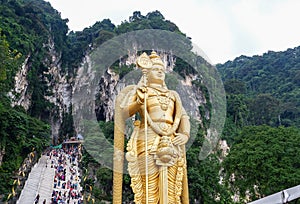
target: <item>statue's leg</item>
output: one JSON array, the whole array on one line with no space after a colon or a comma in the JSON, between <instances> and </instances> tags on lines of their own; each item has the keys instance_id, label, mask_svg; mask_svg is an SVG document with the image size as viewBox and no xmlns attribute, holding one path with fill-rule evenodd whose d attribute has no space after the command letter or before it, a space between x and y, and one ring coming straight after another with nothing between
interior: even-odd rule
<instances>
[{"instance_id":1,"label":"statue's leg","mask_svg":"<svg viewBox=\"0 0 300 204\"><path fill-rule=\"evenodd\" d=\"M148 155L148 200L148 204L158 204L159 202L159 170L156 164L155 165L155 160L153 159L153 155ZM141 183L143 194L142 198L140 197L143 201L142 203L146 203L146 185L145 166L145 160L144 153L140 155L138 160L140 173L141 175L142 181Z\"/></svg>"}]
</instances>

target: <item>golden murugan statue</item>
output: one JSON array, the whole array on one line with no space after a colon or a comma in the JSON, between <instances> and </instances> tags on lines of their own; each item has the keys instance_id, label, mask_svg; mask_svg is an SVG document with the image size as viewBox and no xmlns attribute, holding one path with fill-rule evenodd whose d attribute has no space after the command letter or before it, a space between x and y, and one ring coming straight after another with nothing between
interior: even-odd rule
<instances>
[{"instance_id":1,"label":"golden murugan statue","mask_svg":"<svg viewBox=\"0 0 300 204\"><path fill-rule=\"evenodd\" d=\"M118 204L122 203L122 180L124 157L124 148L125 120L134 115L136 119L134 123L134 129L130 139L127 144L127 152L125 157L128 162L128 171L131 178L131 185L134 195L134 202L137 204L189 204L186 160L185 149L185 145L189 138L190 128L189 118L182 105L181 100L177 92L167 89L165 82L165 66L161 59L154 50L149 57L145 52L137 60L137 64L144 74L140 82L136 85L131 85L124 88L117 97L115 105L114 165L113 198L113 203Z\"/></svg>"}]
</instances>

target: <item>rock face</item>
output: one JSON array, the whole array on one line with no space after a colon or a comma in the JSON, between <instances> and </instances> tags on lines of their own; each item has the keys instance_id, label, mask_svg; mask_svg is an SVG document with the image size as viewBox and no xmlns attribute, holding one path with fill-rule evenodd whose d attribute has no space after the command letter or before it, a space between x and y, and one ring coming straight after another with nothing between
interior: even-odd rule
<instances>
[{"instance_id":1,"label":"rock face","mask_svg":"<svg viewBox=\"0 0 300 204\"><path fill-rule=\"evenodd\" d=\"M72 86L69 79L67 74L63 74L61 66L61 53L58 53L55 49L54 43L52 38L49 37L48 44L44 44L48 51L43 63L47 68L40 77L41 81L47 84L47 95L44 95L45 99L51 103L53 107L50 111L50 117L48 120L50 123L52 131L52 137L57 138L58 136L63 115L64 112L68 112L71 105L72 91ZM28 73L32 66L29 60L32 55L28 55L15 77L15 87L8 94L12 102L12 106L22 106L26 110L28 110L31 104L32 99L31 94L28 90L29 85L28 78Z\"/></svg>"},{"instance_id":2,"label":"rock face","mask_svg":"<svg viewBox=\"0 0 300 204\"><path fill-rule=\"evenodd\" d=\"M93 62L89 53L86 54L82 60L82 63L77 67L72 67L73 70L76 70L75 76L70 76L62 70L61 61L61 53L55 50L53 39L49 38L48 44L45 45L48 51L43 63L47 68L40 77L47 85L48 94L43 97L53 105L50 111L50 116L49 120L52 132L52 138L56 141L59 135L61 126L63 122L63 115L66 113L73 114L74 120L75 133L80 133L80 125L77 123L83 119L89 119L105 121L112 121L114 116L114 101L119 92L126 86L130 84L137 84L141 76L141 72L134 68L134 70L120 79L120 74L117 74L112 68L108 67L102 73L98 73L93 67ZM184 106L189 114L196 119L201 121L201 117L199 113L198 106L207 102L201 90L193 85L192 81L200 77L195 75L189 75L182 78L172 70L175 66L176 58L170 54L166 54L160 51L160 55L166 66L167 77L166 80L168 88L176 91L186 100L182 100ZM16 75L15 80L15 87L9 94L13 106L18 105L23 106L27 111L31 103L31 96L27 89L29 85L27 79L28 71L31 65L28 63L29 55ZM137 51L134 53L128 53L128 56L119 62L119 67L132 67L138 56Z\"/></svg>"},{"instance_id":3,"label":"rock face","mask_svg":"<svg viewBox=\"0 0 300 204\"><path fill-rule=\"evenodd\" d=\"M95 112L96 110L97 119L103 121L109 121L113 120L114 110L114 102L117 95L116 92L116 87L118 82L119 76L112 71L108 67L108 69L101 78L99 84L99 91L97 99L98 99L98 103L96 105Z\"/></svg>"},{"instance_id":4,"label":"rock face","mask_svg":"<svg viewBox=\"0 0 300 204\"><path fill-rule=\"evenodd\" d=\"M75 132L82 133L80 127L80 122L84 119L95 120L95 95L98 91L94 88L98 86L94 84L96 79L97 79L95 71L92 69L92 65L91 60L89 55L86 55L83 59L82 64L78 67L76 76L72 81L72 110L74 121Z\"/></svg>"},{"instance_id":5,"label":"rock face","mask_svg":"<svg viewBox=\"0 0 300 204\"><path fill-rule=\"evenodd\" d=\"M14 77L15 82L15 86L13 90L11 90L8 94L12 100L12 106L17 106L15 105L21 106L26 110L28 110L30 106L30 101L31 97L27 92L28 85L27 76L29 68L28 61L30 57L30 55L28 55L22 65L20 69L16 74L15 79Z\"/></svg>"},{"instance_id":6,"label":"rock face","mask_svg":"<svg viewBox=\"0 0 300 204\"><path fill-rule=\"evenodd\" d=\"M68 73L62 73L62 69L60 61L61 61L61 53L56 52L55 48L54 43L50 38L49 41L49 52L50 58L49 62L48 71L43 73L49 77L44 77L44 79L47 83L48 89L51 94L44 97L50 102L55 105L55 109L51 111L50 120L52 136L55 141L57 137L58 138L61 125L63 118L63 113L69 112L69 107L71 106L72 94L72 86L68 79Z\"/></svg>"}]
</instances>

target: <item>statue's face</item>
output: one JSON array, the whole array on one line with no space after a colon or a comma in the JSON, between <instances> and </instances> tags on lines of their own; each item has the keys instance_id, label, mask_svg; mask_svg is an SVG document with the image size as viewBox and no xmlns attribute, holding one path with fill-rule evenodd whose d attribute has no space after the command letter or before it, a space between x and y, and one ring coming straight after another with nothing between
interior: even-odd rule
<instances>
[{"instance_id":1,"label":"statue's face","mask_svg":"<svg viewBox=\"0 0 300 204\"><path fill-rule=\"evenodd\" d=\"M148 82L150 83L163 84L163 83L165 79L165 75L164 68L163 66L155 65L150 70L148 73Z\"/></svg>"}]
</instances>

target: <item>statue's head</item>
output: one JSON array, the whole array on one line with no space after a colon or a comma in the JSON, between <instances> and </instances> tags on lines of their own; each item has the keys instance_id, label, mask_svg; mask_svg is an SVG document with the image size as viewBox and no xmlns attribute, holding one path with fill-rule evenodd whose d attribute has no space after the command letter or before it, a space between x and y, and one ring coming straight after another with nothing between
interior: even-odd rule
<instances>
[{"instance_id":1,"label":"statue's head","mask_svg":"<svg viewBox=\"0 0 300 204\"><path fill-rule=\"evenodd\" d=\"M159 57L155 51L152 51L150 56L149 56L152 62L152 66L149 70L147 75L148 77L148 83L153 83L164 84L165 76L165 67L163 62L160 57Z\"/></svg>"},{"instance_id":2,"label":"statue's head","mask_svg":"<svg viewBox=\"0 0 300 204\"><path fill-rule=\"evenodd\" d=\"M158 54L154 51L153 50L149 56L145 53L138 57L137 64L142 70L146 70L147 71L147 75L148 83L152 83L164 85L165 75L165 66L162 60Z\"/></svg>"}]
</instances>

